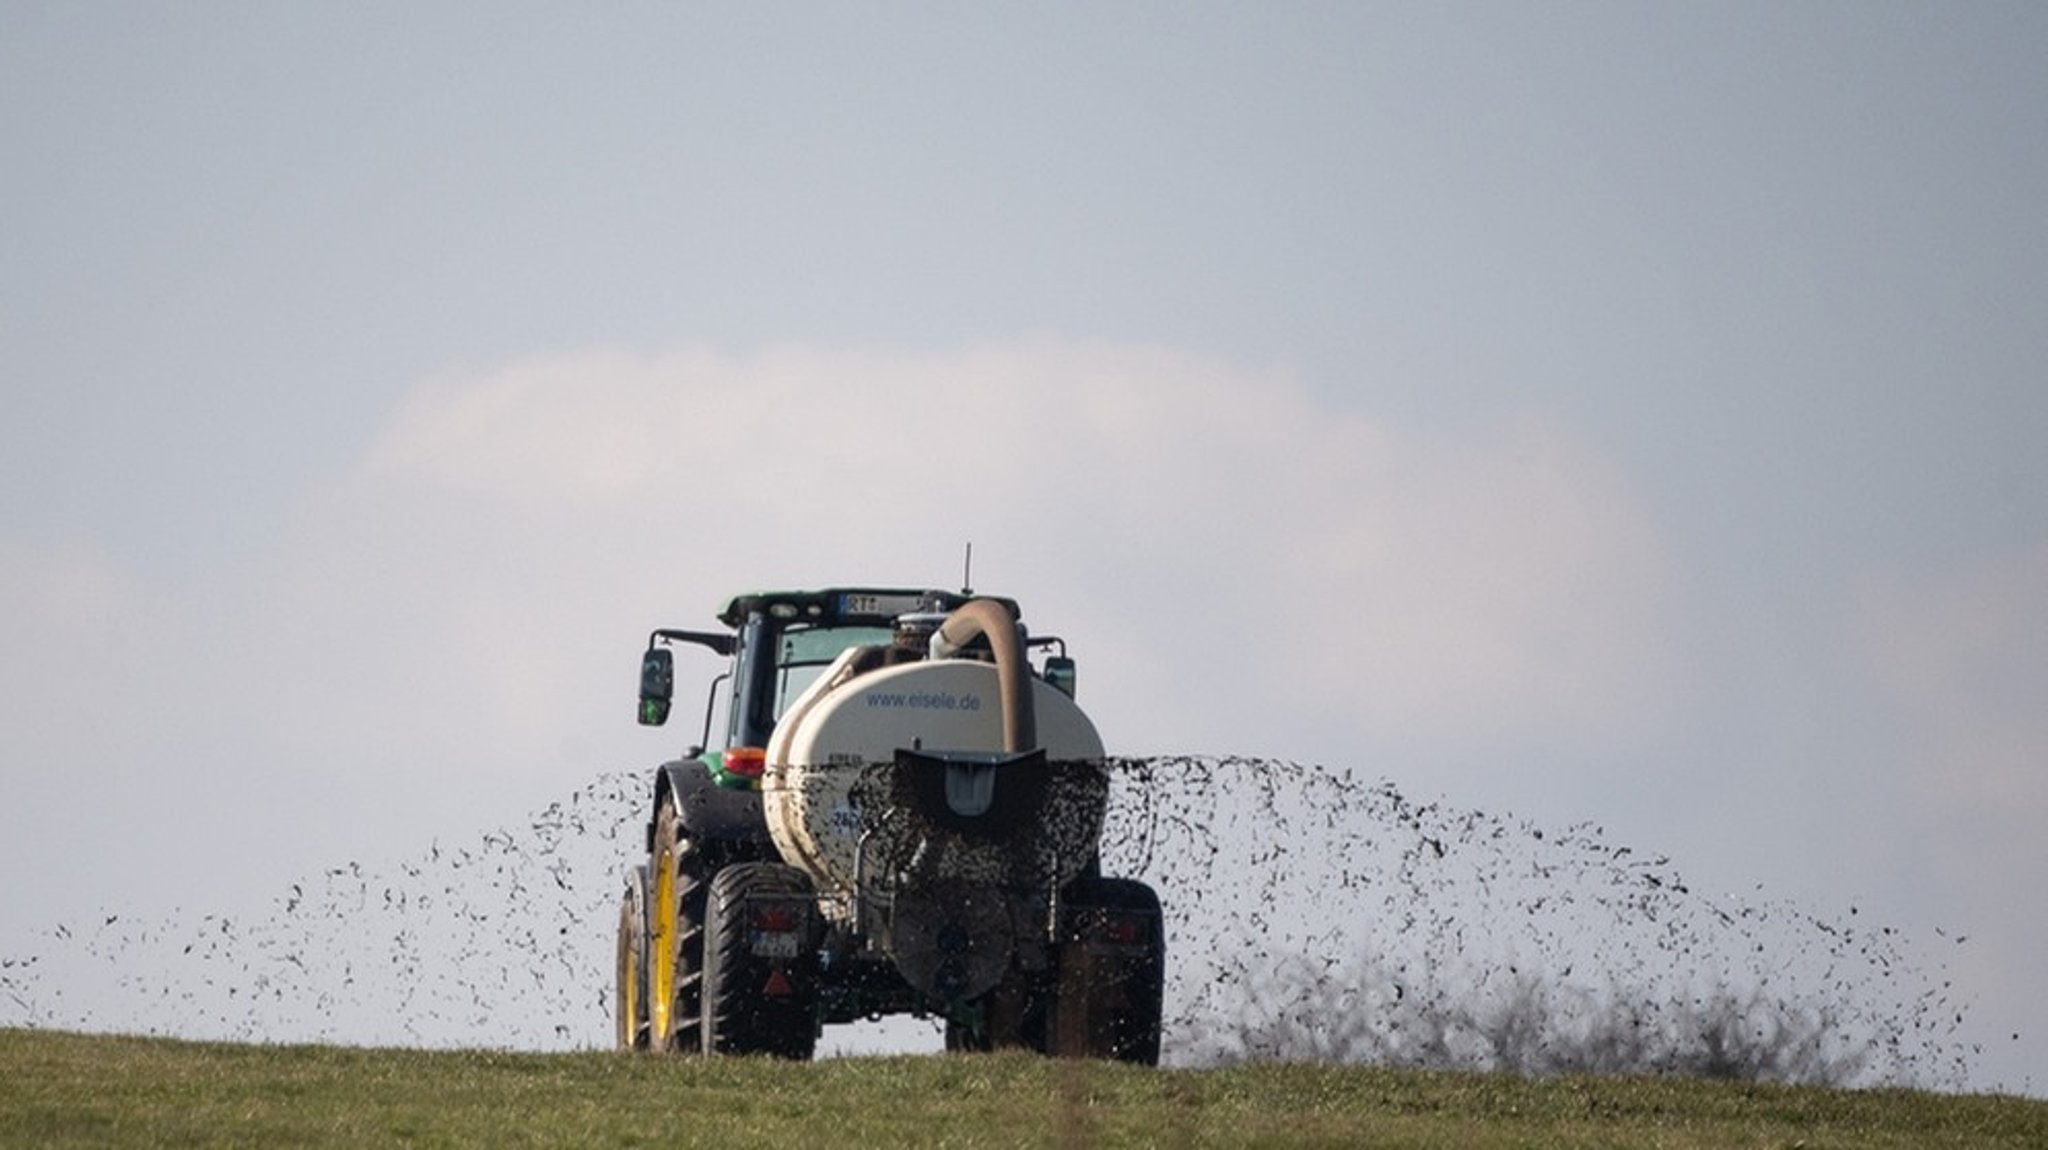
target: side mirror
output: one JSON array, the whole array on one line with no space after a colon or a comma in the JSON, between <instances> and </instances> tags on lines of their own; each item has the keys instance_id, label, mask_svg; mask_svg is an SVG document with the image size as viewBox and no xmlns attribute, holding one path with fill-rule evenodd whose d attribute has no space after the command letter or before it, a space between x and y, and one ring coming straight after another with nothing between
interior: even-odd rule
<instances>
[{"instance_id":1,"label":"side mirror","mask_svg":"<svg viewBox=\"0 0 2048 1150\"><path fill-rule=\"evenodd\" d=\"M1065 656L1049 656L1045 662L1043 677L1046 682L1070 698L1075 697L1077 673L1074 660Z\"/></svg>"},{"instance_id":2,"label":"side mirror","mask_svg":"<svg viewBox=\"0 0 2048 1150\"><path fill-rule=\"evenodd\" d=\"M650 647L643 657L640 674L638 721L642 726L659 726L665 723L669 713L673 694L673 652L664 647Z\"/></svg>"}]
</instances>

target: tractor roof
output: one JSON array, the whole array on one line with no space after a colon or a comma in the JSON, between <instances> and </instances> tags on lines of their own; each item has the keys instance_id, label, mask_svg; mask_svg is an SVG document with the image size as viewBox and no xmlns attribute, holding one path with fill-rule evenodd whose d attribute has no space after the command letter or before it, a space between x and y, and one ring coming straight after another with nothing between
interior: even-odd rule
<instances>
[{"instance_id":1,"label":"tractor roof","mask_svg":"<svg viewBox=\"0 0 2048 1150\"><path fill-rule=\"evenodd\" d=\"M843 587L804 591L766 591L741 594L728 601L717 617L728 626L738 628L748 615L760 610L781 618L806 620L823 625L861 625L890 626L898 616L910 613L946 613L975 598L994 598L1005 605L1013 617L1021 617L1020 609L1013 599L932 589Z\"/></svg>"}]
</instances>

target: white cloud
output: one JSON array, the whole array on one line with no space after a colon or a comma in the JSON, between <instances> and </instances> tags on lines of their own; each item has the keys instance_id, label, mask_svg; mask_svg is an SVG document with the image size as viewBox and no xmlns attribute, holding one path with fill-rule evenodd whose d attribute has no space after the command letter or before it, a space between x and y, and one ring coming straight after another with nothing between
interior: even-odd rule
<instances>
[{"instance_id":1,"label":"white cloud","mask_svg":"<svg viewBox=\"0 0 2048 1150\"><path fill-rule=\"evenodd\" d=\"M1617 474L1566 428L1531 417L1463 440L1432 439L1318 404L1290 378L1161 349L1035 341L935 353L787 348L741 358L693 348L653 357L597 350L429 384L406 403L371 452L362 482L415 491L404 500L471 499L471 515L526 518L526 536L502 561L506 588L527 588L547 571L558 590L615 583L569 553L558 533L579 531L669 613L705 611L723 592L753 584L847 580L951 582L962 542L976 542L985 581L1024 598L1031 615L1084 643L1095 688L1149 715L1138 724L1150 739L1232 738L1224 718L1278 708L1371 736L1505 739L1531 734L1602 738L1638 727L1670 684L1669 573L1656 528Z\"/></svg>"},{"instance_id":2,"label":"white cloud","mask_svg":"<svg viewBox=\"0 0 2048 1150\"><path fill-rule=\"evenodd\" d=\"M704 626L725 595L756 586L847 581L951 585L966 541L975 542L977 585L1021 598L1032 623L1072 641L1087 702L1117 753L1196 751L1303 756L1312 736L1340 750L1359 739L1612 741L1655 704L1673 658L1664 646L1665 564L1656 532L1617 474L1562 426L1514 421L1462 439L1431 438L1319 403L1290 378L1162 349L1036 341L931 353L787 348L738 357L694 347L656 356L594 350L422 383L352 467L304 499L271 553L253 569L209 572L205 589L147 586L91 547L5 555L0 625L19 640L3 718L17 740L16 794L46 797L13 846L17 864L113 840L78 863L76 881L146 899L235 883L250 891L358 852L394 851L544 803L599 771L648 767L695 736L695 704L678 730L645 733L629 721L638 648L651 626ZM708 655L682 669L693 687L715 672Z\"/></svg>"}]
</instances>

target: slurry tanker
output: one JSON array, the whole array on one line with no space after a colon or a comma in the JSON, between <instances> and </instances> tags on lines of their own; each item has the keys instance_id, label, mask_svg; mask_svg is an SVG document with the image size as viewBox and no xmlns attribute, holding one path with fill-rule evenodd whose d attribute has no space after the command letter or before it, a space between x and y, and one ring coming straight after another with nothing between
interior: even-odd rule
<instances>
[{"instance_id":1,"label":"slurry tanker","mask_svg":"<svg viewBox=\"0 0 2048 1150\"><path fill-rule=\"evenodd\" d=\"M718 615L721 631L654 630L641 663L638 722L659 727L672 710L676 647L701 647L728 662L709 682L699 743L653 771L644 861L629 868L619 914L615 1005L619 1047L688 1054L760 1054L809 1059L824 1026L903 1013L942 1019L948 1051L1020 1047L1053 1054L1157 1064L1161 1033L1165 935L1158 895L1141 881L1103 876L1099 849L1110 788L1101 737L1075 700L1075 666L1060 638L1029 635L1014 600L935 590L838 588L738 595Z\"/></svg>"}]
</instances>

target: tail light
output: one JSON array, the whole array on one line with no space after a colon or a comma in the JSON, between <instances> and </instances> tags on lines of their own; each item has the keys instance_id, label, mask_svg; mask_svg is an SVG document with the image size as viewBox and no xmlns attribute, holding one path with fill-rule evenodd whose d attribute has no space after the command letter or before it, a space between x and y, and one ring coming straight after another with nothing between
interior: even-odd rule
<instances>
[{"instance_id":1,"label":"tail light","mask_svg":"<svg viewBox=\"0 0 2048 1150\"><path fill-rule=\"evenodd\" d=\"M804 906L796 901L753 901L747 908L746 917L749 952L757 957L782 960L800 959L806 943L805 933L808 922Z\"/></svg>"},{"instance_id":2,"label":"tail light","mask_svg":"<svg viewBox=\"0 0 2048 1150\"><path fill-rule=\"evenodd\" d=\"M741 778L759 779L765 771L765 749L758 747L735 747L726 749L723 753L721 766L727 774Z\"/></svg>"},{"instance_id":3,"label":"tail light","mask_svg":"<svg viewBox=\"0 0 2048 1150\"><path fill-rule=\"evenodd\" d=\"M757 904L753 909L752 925L755 930L782 933L794 931L800 927L800 917L796 908L786 903Z\"/></svg>"}]
</instances>

